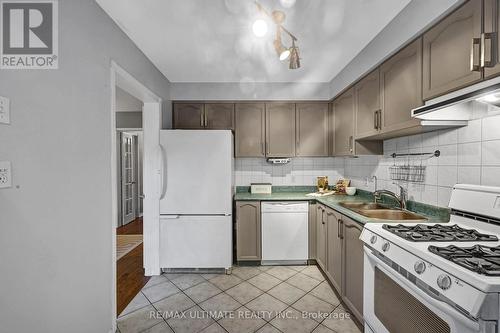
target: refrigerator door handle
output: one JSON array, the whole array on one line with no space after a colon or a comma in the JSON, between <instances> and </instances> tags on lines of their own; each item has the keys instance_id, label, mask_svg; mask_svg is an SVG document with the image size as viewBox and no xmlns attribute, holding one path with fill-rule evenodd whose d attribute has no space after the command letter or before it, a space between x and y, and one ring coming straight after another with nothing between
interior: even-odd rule
<instances>
[{"instance_id":1,"label":"refrigerator door handle","mask_svg":"<svg viewBox=\"0 0 500 333\"><path fill-rule=\"evenodd\" d=\"M160 166L161 164L160 171L160 175L161 183L160 181L161 186L160 195L160 200L164 199L165 195L166 195L167 185L167 159L164 147L160 144L159 146L160 154Z\"/></svg>"}]
</instances>

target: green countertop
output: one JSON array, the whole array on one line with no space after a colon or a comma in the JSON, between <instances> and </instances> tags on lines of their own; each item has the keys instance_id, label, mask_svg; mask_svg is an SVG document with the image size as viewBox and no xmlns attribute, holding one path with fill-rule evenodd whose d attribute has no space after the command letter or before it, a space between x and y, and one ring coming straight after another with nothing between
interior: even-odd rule
<instances>
[{"instance_id":1,"label":"green countertop","mask_svg":"<svg viewBox=\"0 0 500 333\"><path fill-rule=\"evenodd\" d=\"M360 191L354 196L340 195L334 195L323 197L317 197L305 196L312 191L304 191L303 187L298 189L303 191L293 191L293 188L283 188L271 194L252 194L241 187L234 196L234 201L308 201L320 203L340 213L345 215L362 224L369 223L387 223L391 221L368 218L357 213L340 205L339 202L352 201L373 202L373 197L370 192ZM428 222L449 222L449 209L432 206L410 201L408 203L408 209L428 218ZM401 221L393 221L395 223L401 223Z\"/></svg>"}]
</instances>

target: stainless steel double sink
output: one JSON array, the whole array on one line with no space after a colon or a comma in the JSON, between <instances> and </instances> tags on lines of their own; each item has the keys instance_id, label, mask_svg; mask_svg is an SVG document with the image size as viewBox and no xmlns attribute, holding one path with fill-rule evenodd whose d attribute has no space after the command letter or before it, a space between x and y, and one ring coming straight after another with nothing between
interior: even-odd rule
<instances>
[{"instance_id":1,"label":"stainless steel double sink","mask_svg":"<svg viewBox=\"0 0 500 333\"><path fill-rule=\"evenodd\" d=\"M380 204L373 202L340 202L339 204L343 207L348 209L368 218L378 219L379 220L389 220L401 222L419 222L427 220L425 217L407 210L400 209L396 208L390 208Z\"/></svg>"}]
</instances>

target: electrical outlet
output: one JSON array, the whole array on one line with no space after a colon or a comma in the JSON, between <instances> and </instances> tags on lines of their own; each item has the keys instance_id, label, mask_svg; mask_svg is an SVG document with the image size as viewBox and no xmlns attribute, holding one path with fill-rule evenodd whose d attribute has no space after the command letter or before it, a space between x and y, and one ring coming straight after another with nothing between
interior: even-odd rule
<instances>
[{"instance_id":1,"label":"electrical outlet","mask_svg":"<svg viewBox=\"0 0 500 333\"><path fill-rule=\"evenodd\" d=\"M10 124L10 102L8 98L0 96L0 123L9 124Z\"/></svg>"},{"instance_id":2,"label":"electrical outlet","mask_svg":"<svg viewBox=\"0 0 500 333\"><path fill-rule=\"evenodd\" d=\"M12 186L11 166L11 162L5 161L0 161L0 188L8 188Z\"/></svg>"}]
</instances>

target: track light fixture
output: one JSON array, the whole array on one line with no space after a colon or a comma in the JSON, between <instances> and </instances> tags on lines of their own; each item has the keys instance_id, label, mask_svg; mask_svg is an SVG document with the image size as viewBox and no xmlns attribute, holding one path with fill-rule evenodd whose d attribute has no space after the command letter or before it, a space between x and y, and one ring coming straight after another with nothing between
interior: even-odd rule
<instances>
[{"instance_id":1,"label":"track light fixture","mask_svg":"<svg viewBox=\"0 0 500 333\"><path fill-rule=\"evenodd\" d=\"M283 26L286 16L284 12L278 10L274 10L271 14L259 3L256 0L255 3L259 11L269 17L276 25L276 38L273 43L275 49L280 61L284 61L289 59L289 69L297 69L301 67L299 52L298 48L295 43L299 40ZM290 47L284 47L282 40L282 34L284 33L290 37L292 46Z\"/></svg>"}]
</instances>

